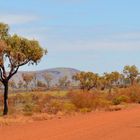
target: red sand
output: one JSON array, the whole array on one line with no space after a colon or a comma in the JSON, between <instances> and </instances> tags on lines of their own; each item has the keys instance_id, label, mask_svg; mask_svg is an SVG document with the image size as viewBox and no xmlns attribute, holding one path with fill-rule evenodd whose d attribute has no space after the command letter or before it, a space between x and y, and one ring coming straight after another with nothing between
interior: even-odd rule
<instances>
[{"instance_id":1,"label":"red sand","mask_svg":"<svg viewBox=\"0 0 140 140\"><path fill-rule=\"evenodd\" d=\"M61 119L54 119L46 121L40 121L22 125L17 125L1 127L0 130L0 140L140 140L140 106L138 106L131 109L123 110L122 111L110 112L91 113L84 115L79 115L71 117L65 117Z\"/></svg>"}]
</instances>

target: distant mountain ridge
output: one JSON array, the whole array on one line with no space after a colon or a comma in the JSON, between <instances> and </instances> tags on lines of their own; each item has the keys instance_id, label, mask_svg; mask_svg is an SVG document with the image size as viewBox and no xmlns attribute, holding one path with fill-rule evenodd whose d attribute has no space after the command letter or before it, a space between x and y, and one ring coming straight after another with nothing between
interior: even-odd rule
<instances>
[{"instance_id":1,"label":"distant mountain ridge","mask_svg":"<svg viewBox=\"0 0 140 140\"><path fill-rule=\"evenodd\" d=\"M74 75L79 72L80 72L79 70L72 68L66 68L61 67L57 68L52 68L44 70L34 71L21 71L17 72L17 74L13 76L12 80L17 84L20 80L23 81L22 76L22 74L26 74L27 72L27 74L34 73L36 75L36 79L39 81L43 81L41 82L46 83L43 75L46 74L51 75L52 79L51 84L52 85L58 84L59 79L65 77L63 76L67 76L68 80L71 80L69 81L73 82L72 77Z\"/></svg>"}]
</instances>

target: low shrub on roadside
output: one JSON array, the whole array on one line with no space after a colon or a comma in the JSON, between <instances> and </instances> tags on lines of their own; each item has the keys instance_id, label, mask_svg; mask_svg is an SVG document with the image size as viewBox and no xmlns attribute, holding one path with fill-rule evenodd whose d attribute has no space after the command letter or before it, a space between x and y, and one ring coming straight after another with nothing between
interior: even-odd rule
<instances>
[{"instance_id":1,"label":"low shrub on roadside","mask_svg":"<svg viewBox=\"0 0 140 140\"><path fill-rule=\"evenodd\" d=\"M100 93L96 92L70 92L68 95L68 97L73 104L80 110L82 109L83 110L88 110L87 112L97 109L101 109L106 108L110 106L111 102L109 101L105 98L103 98L102 93L98 92Z\"/></svg>"},{"instance_id":2,"label":"low shrub on roadside","mask_svg":"<svg viewBox=\"0 0 140 140\"><path fill-rule=\"evenodd\" d=\"M112 110L112 108L110 109L110 106L122 105L126 103L140 103L140 86L136 85L135 86L124 88L112 90L111 94L107 91L93 90L89 92L85 91L77 91L79 90L71 91L67 92L65 91L61 93L61 91L52 93L50 92L35 92L25 93L9 94L9 102L8 100L9 108L9 114L17 114L32 115L38 113L43 113L56 114L62 112L62 113L81 112L83 113L88 112L95 110ZM3 109L3 95L0 95L0 115L2 115Z\"/></svg>"},{"instance_id":3,"label":"low shrub on roadside","mask_svg":"<svg viewBox=\"0 0 140 140\"><path fill-rule=\"evenodd\" d=\"M132 103L139 103L140 101L140 86L139 85L135 85L133 86L121 89L117 90L119 91L115 93L115 97L117 101L121 103L121 102Z\"/></svg>"},{"instance_id":4,"label":"low shrub on roadside","mask_svg":"<svg viewBox=\"0 0 140 140\"><path fill-rule=\"evenodd\" d=\"M120 95L120 96L115 97L112 101L114 105L118 105L122 103L127 103L131 100L130 99L128 96L124 95Z\"/></svg>"}]
</instances>

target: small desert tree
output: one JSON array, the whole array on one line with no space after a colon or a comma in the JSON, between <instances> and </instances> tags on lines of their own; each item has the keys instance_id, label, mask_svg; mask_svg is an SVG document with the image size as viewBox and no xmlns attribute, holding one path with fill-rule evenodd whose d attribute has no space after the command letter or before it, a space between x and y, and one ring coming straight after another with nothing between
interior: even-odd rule
<instances>
[{"instance_id":1,"label":"small desert tree","mask_svg":"<svg viewBox=\"0 0 140 140\"><path fill-rule=\"evenodd\" d=\"M121 74L119 72L115 71L115 72L108 73L104 73L104 76L107 83L107 85L109 88L109 92L111 92L111 90L113 87L114 86L118 86L118 83L121 78Z\"/></svg>"},{"instance_id":2,"label":"small desert tree","mask_svg":"<svg viewBox=\"0 0 140 140\"><path fill-rule=\"evenodd\" d=\"M42 88L46 87L46 84L44 83L40 80L38 80L37 83L37 87L42 87Z\"/></svg>"},{"instance_id":3,"label":"small desert tree","mask_svg":"<svg viewBox=\"0 0 140 140\"><path fill-rule=\"evenodd\" d=\"M36 89L37 85L37 73L33 73L33 80L34 86Z\"/></svg>"},{"instance_id":4,"label":"small desert tree","mask_svg":"<svg viewBox=\"0 0 140 140\"><path fill-rule=\"evenodd\" d=\"M102 90L104 90L107 86L107 81L105 77L106 76L100 76L98 79L97 83L97 87Z\"/></svg>"},{"instance_id":5,"label":"small desert tree","mask_svg":"<svg viewBox=\"0 0 140 140\"><path fill-rule=\"evenodd\" d=\"M18 87L20 90L23 86L23 82L20 80L18 83Z\"/></svg>"},{"instance_id":6,"label":"small desert tree","mask_svg":"<svg viewBox=\"0 0 140 140\"><path fill-rule=\"evenodd\" d=\"M3 115L7 115L8 111L8 85L9 81L13 75L15 75L21 66L28 64L38 64L38 63L42 57L45 51L41 48L38 41L34 40L29 40L25 38L21 37L17 35L10 35L9 32L9 26L6 24L0 23L0 80L4 86L4 106ZM9 72L7 73L6 71L8 70ZM7 64L8 62L8 66Z\"/></svg>"},{"instance_id":7,"label":"small desert tree","mask_svg":"<svg viewBox=\"0 0 140 140\"><path fill-rule=\"evenodd\" d=\"M43 76L47 84L47 88L50 89L51 83L53 78L51 74L48 73L44 73Z\"/></svg>"},{"instance_id":8,"label":"small desert tree","mask_svg":"<svg viewBox=\"0 0 140 140\"><path fill-rule=\"evenodd\" d=\"M95 87L97 87L98 76L99 75L91 72L79 72L81 73L77 73L77 74L73 76L73 79L80 82L80 88L83 90L90 90Z\"/></svg>"},{"instance_id":9,"label":"small desert tree","mask_svg":"<svg viewBox=\"0 0 140 140\"><path fill-rule=\"evenodd\" d=\"M70 83L70 79L69 81L67 76L63 76L65 77L61 77L58 81L58 84L59 88L64 89L69 87L71 82Z\"/></svg>"},{"instance_id":10,"label":"small desert tree","mask_svg":"<svg viewBox=\"0 0 140 140\"><path fill-rule=\"evenodd\" d=\"M134 83L136 79L139 74L139 72L138 68L134 65L130 66L125 66L123 71L125 78L129 79L131 85L134 85Z\"/></svg>"},{"instance_id":11,"label":"small desert tree","mask_svg":"<svg viewBox=\"0 0 140 140\"><path fill-rule=\"evenodd\" d=\"M25 82L26 91L27 90L30 84L34 77L34 74L26 73L22 74L23 81Z\"/></svg>"}]
</instances>

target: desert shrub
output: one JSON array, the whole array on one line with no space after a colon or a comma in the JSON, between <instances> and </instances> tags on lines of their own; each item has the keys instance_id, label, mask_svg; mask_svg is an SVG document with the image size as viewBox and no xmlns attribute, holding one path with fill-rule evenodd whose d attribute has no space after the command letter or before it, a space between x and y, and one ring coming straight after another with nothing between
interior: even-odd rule
<instances>
[{"instance_id":1,"label":"desert shrub","mask_svg":"<svg viewBox=\"0 0 140 140\"><path fill-rule=\"evenodd\" d=\"M84 112L88 112L90 111L99 108L97 109L105 108L109 107L111 104L111 102L105 98L104 97L102 93L95 91L97 92L70 92L68 95L68 96L70 99L70 100L80 111L81 113L81 110L88 110L86 111Z\"/></svg>"},{"instance_id":2,"label":"desert shrub","mask_svg":"<svg viewBox=\"0 0 140 140\"><path fill-rule=\"evenodd\" d=\"M91 112L93 110L90 108L82 108L79 110L82 114L83 113Z\"/></svg>"},{"instance_id":3,"label":"desert shrub","mask_svg":"<svg viewBox=\"0 0 140 140\"><path fill-rule=\"evenodd\" d=\"M139 98L138 94L134 91L132 91L129 95L131 102L138 102Z\"/></svg>"},{"instance_id":4,"label":"desert shrub","mask_svg":"<svg viewBox=\"0 0 140 140\"><path fill-rule=\"evenodd\" d=\"M9 113L8 114L10 115L15 114L19 114L19 113L17 109L18 108L13 107L15 106L10 106L9 109Z\"/></svg>"},{"instance_id":5,"label":"desert shrub","mask_svg":"<svg viewBox=\"0 0 140 140\"><path fill-rule=\"evenodd\" d=\"M92 108L94 103L93 102L95 98L94 94L90 93L86 92L88 93L78 92L70 92L68 95L68 96L73 104L78 108Z\"/></svg>"},{"instance_id":6,"label":"desert shrub","mask_svg":"<svg viewBox=\"0 0 140 140\"><path fill-rule=\"evenodd\" d=\"M129 97L129 102L132 103L139 103L140 101L140 86L138 85L134 85L136 86L132 86L127 88L121 89L119 90L117 95L119 96L122 95L127 96L128 99ZM128 101L127 99L126 102Z\"/></svg>"},{"instance_id":7,"label":"desert shrub","mask_svg":"<svg viewBox=\"0 0 140 140\"><path fill-rule=\"evenodd\" d=\"M51 101L52 99L53 101L53 97L49 95L45 94L43 97L43 95L34 103L37 104L39 109L40 109L40 112L47 112L48 109L47 109Z\"/></svg>"},{"instance_id":8,"label":"desert shrub","mask_svg":"<svg viewBox=\"0 0 140 140\"><path fill-rule=\"evenodd\" d=\"M73 112L77 110L76 106L72 103L70 102L67 102L63 103L63 108L64 112L68 113Z\"/></svg>"},{"instance_id":9,"label":"desert shrub","mask_svg":"<svg viewBox=\"0 0 140 140\"><path fill-rule=\"evenodd\" d=\"M127 103L128 103L130 99L129 98L127 95L122 95L118 96L112 100L112 101L114 105L118 105L124 102Z\"/></svg>"},{"instance_id":10,"label":"desert shrub","mask_svg":"<svg viewBox=\"0 0 140 140\"><path fill-rule=\"evenodd\" d=\"M23 102L24 98L22 94L14 94L9 97L9 101L8 101L10 105L11 106L15 106Z\"/></svg>"},{"instance_id":11,"label":"desert shrub","mask_svg":"<svg viewBox=\"0 0 140 140\"><path fill-rule=\"evenodd\" d=\"M113 102L114 105L119 105L121 102L122 101L117 98L114 98L112 102Z\"/></svg>"},{"instance_id":12,"label":"desert shrub","mask_svg":"<svg viewBox=\"0 0 140 140\"><path fill-rule=\"evenodd\" d=\"M112 102L108 100L105 98L101 98L103 97L99 98L98 98L96 102L96 108L99 109L106 109L110 107L112 103Z\"/></svg>"},{"instance_id":13,"label":"desert shrub","mask_svg":"<svg viewBox=\"0 0 140 140\"><path fill-rule=\"evenodd\" d=\"M45 113L56 114L59 112L66 113L70 113L75 111L84 112L89 112L93 110L109 110L110 106L115 105L115 106L124 103L140 103L140 86L136 85L135 86L124 88L112 90L110 94L107 89L103 91L97 90L91 90L90 92L84 91L74 90L76 91L58 91L60 92L55 91L51 92L52 91L46 92L37 92L10 94L9 95L9 114L13 114L17 113L17 114L21 113L27 115L31 115L35 113ZM3 94L1 94L0 97L0 114L2 113L3 109Z\"/></svg>"},{"instance_id":14,"label":"desert shrub","mask_svg":"<svg viewBox=\"0 0 140 140\"><path fill-rule=\"evenodd\" d=\"M52 99L51 101L44 105L46 106L44 107L42 112L45 112L46 114L46 112L50 114L57 114L59 112L70 113L74 111L76 111L76 106L72 103L65 100L59 99Z\"/></svg>"},{"instance_id":15,"label":"desert shrub","mask_svg":"<svg viewBox=\"0 0 140 140\"><path fill-rule=\"evenodd\" d=\"M49 90L48 95L50 95L57 98L58 97L66 97L66 96L68 92L68 91L59 90L57 91L50 91Z\"/></svg>"},{"instance_id":16,"label":"desert shrub","mask_svg":"<svg viewBox=\"0 0 140 140\"><path fill-rule=\"evenodd\" d=\"M31 102L30 104L25 104L23 108L23 111L24 115L32 115L33 114L33 110L34 106Z\"/></svg>"},{"instance_id":17,"label":"desert shrub","mask_svg":"<svg viewBox=\"0 0 140 140\"><path fill-rule=\"evenodd\" d=\"M105 98L110 101L112 101L115 97L119 95L118 93L106 93L106 97Z\"/></svg>"},{"instance_id":18,"label":"desert shrub","mask_svg":"<svg viewBox=\"0 0 140 140\"><path fill-rule=\"evenodd\" d=\"M56 114L60 111L62 111L63 106L63 102L62 102L58 100L50 100L52 101L48 104L47 105L45 108L45 111L51 114Z\"/></svg>"}]
</instances>

